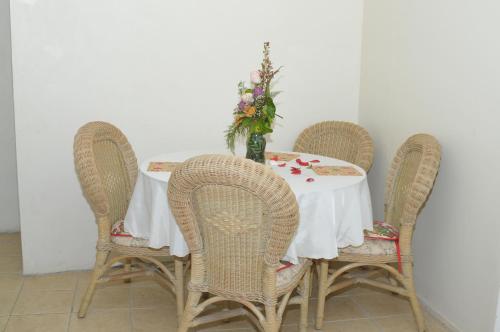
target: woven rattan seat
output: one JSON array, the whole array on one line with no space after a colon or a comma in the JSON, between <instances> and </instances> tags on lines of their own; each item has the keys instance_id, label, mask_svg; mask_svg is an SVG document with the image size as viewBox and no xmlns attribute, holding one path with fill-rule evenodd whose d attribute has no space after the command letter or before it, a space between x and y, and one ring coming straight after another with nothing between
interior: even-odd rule
<instances>
[{"instance_id":1,"label":"woven rattan seat","mask_svg":"<svg viewBox=\"0 0 500 332\"><path fill-rule=\"evenodd\" d=\"M285 181L265 166L243 158L217 155L207 155L190 159L177 168L170 178L168 189L168 196L171 209L188 245L191 255L191 280L188 287L188 298L179 332L185 332L190 328L209 322L240 315L245 315L264 331L278 332L286 305L293 303L301 305L300 332L306 332L311 262L305 258L295 266L277 272L281 257L285 254L298 226L299 214L295 196ZM210 314L200 315L209 305L221 301L233 301L242 304L241 308ZM202 297L203 293L212 294L205 301ZM293 291L298 287L298 295L292 296Z\"/></svg>"},{"instance_id":2,"label":"woven rattan seat","mask_svg":"<svg viewBox=\"0 0 500 332\"><path fill-rule=\"evenodd\" d=\"M108 123L102 122L90 122L80 128L75 137L74 146L74 158L75 168L84 194L94 214L98 228L97 250L95 266L88 288L82 301L78 315L81 318L85 316L97 284L115 280L121 280L128 281L132 278L147 275L164 284L176 294L178 315L182 315L183 303L184 266L181 260L176 259L174 272L170 271L158 258L170 257L169 247L158 249L146 248L147 244L144 240L140 241L134 238L130 242L117 240L111 235L112 225L122 220L125 216L138 173L137 161L133 150L127 139L119 129ZM123 263L123 270L119 272L109 269L118 262ZM110 258L110 252L115 252L117 256Z\"/></svg>"},{"instance_id":3,"label":"woven rattan seat","mask_svg":"<svg viewBox=\"0 0 500 332\"><path fill-rule=\"evenodd\" d=\"M400 250L400 260L398 257L394 241L366 239L364 245L360 247L350 247L341 249L336 261L349 263L336 270L329 271L329 261L323 260L320 264L318 300L316 323L316 328L320 329L323 322L325 299L328 294L356 284L366 284L388 290L408 298L411 304L420 332L425 331L425 324L421 309L415 291L413 276L413 259L411 244L416 220L431 191L439 169L441 154L440 145L434 137L426 134L419 134L409 137L398 150L392 162L386 182L385 201L385 223L396 227L399 231L398 241ZM363 266L375 267L362 276L350 276L346 279L338 278L351 270ZM390 283L386 283L374 278L380 276L380 271L388 275ZM375 240L382 247L374 248Z\"/></svg>"},{"instance_id":4,"label":"woven rattan seat","mask_svg":"<svg viewBox=\"0 0 500 332\"><path fill-rule=\"evenodd\" d=\"M301 132L294 145L294 151L321 155L350 162L361 167L368 173L373 161L373 142L367 131L362 127L353 123L340 121L325 121L312 125Z\"/></svg>"}]
</instances>

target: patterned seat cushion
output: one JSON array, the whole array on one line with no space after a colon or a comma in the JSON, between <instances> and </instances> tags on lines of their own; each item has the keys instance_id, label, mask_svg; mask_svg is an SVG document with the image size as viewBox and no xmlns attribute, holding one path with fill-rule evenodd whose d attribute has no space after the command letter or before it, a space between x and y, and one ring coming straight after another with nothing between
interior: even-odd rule
<instances>
[{"instance_id":1,"label":"patterned seat cushion","mask_svg":"<svg viewBox=\"0 0 500 332\"><path fill-rule=\"evenodd\" d=\"M124 221L120 220L115 223L112 227L111 234L111 241L116 244L119 245L133 247L148 247L149 240L140 238L133 237L130 233L126 232L124 228Z\"/></svg>"},{"instance_id":2,"label":"patterned seat cushion","mask_svg":"<svg viewBox=\"0 0 500 332\"><path fill-rule=\"evenodd\" d=\"M280 289L288 289L292 283L296 283L298 279L302 277L303 274L306 270L311 264L310 260L302 258L299 258L299 263L294 265L295 264L286 264L277 269L277 289L279 294Z\"/></svg>"},{"instance_id":3,"label":"patterned seat cushion","mask_svg":"<svg viewBox=\"0 0 500 332\"><path fill-rule=\"evenodd\" d=\"M395 241L384 240L378 239L366 238L363 244L357 247L351 246L339 249L341 254L347 254L370 255L396 255L397 253Z\"/></svg>"},{"instance_id":4,"label":"patterned seat cushion","mask_svg":"<svg viewBox=\"0 0 500 332\"><path fill-rule=\"evenodd\" d=\"M373 226L373 231L369 231L365 230L365 240L363 244L357 247L351 246L340 249L340 253L347 254L372 255L394 255L398 254L397 242L399 238L399 230L395 227L382 221L374 221Z\"/></svg>"},{"instance_id":5,"label":"patterned seat cushion","mask_svg":"<svg viewBox=\"0 0 500 332\"><path fill-rule=\"evenodd\" d=\"M371 231L365 230L365 238L377 239L392 240L397 240L399 237L399 230L395 227L389 224L382 221L374 221L373 224L373 231Z\"/></svg>"}]
</instances>

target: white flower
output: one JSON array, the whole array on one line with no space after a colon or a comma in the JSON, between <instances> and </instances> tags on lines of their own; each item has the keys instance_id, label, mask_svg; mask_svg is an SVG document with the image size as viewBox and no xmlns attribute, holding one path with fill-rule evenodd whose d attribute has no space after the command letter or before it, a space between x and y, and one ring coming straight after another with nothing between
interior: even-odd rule
<instances>
[{"instance_id":1,"label":"white flower","mask_svg":"<svg viewBox=\"0 0 500 332\"><path fill-rule=\"evenodd\" d=\"M260 71L256 70L257 71L252 71L250 75L250 79L252 83L257 84L261 83L261 76Z\"/></svg>"},{"instance_id":2,"label":"white flower","mask_svg":"<svg viewBox=\"0 0 500 332\"><path fill-rule=\"evenodd\" d=\"M249 104L253 103L254 99L253 94L251 93L246 93L242 95L241 96L241 100L247 104Z\"/></svg>"}]
</instances>

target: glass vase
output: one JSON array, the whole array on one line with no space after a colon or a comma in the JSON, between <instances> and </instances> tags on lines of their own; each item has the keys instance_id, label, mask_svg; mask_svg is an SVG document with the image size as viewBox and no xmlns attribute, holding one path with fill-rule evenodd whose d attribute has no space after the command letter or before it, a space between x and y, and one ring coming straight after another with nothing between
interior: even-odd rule
<instances>
[{"instance_id":1,"label":"glass vase","mask_svg":"<svg viewBox=\"0 0 500 332\"><path fill-rule=\"evenodd\" d=\"M247 149L246 158L254 161L260 163L265 164L265 155L266 139L262 133L250 133L247 142Z\"/></svg>"}]
</instances>

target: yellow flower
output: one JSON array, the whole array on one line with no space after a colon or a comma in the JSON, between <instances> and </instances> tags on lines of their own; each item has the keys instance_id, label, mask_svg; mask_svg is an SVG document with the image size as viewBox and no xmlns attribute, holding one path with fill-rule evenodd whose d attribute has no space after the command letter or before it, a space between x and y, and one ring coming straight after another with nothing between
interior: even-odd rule
<instances>
[{"instance_id":1,"label":"yellow flower","mask_svg":"<svg viewBox=\"0 0 500 332\"><path fill-rule=\"evenodd\" d=\"M244 113L245 113L247 117L252 117L256 112L256 108L254 106L250 106L252 107L245 108Z\"/></svg>"},{"instance_id":2,"label":"yellow flower","mask_svg":"<svg viewBox=\"0 0 500 332\"><path fill-rule=\"evenodd\" d=\"M246 116L240 115L236 115L235 118L235 125L238 126L242 121L245 117Z\"/></svg>"}]
</instances>

